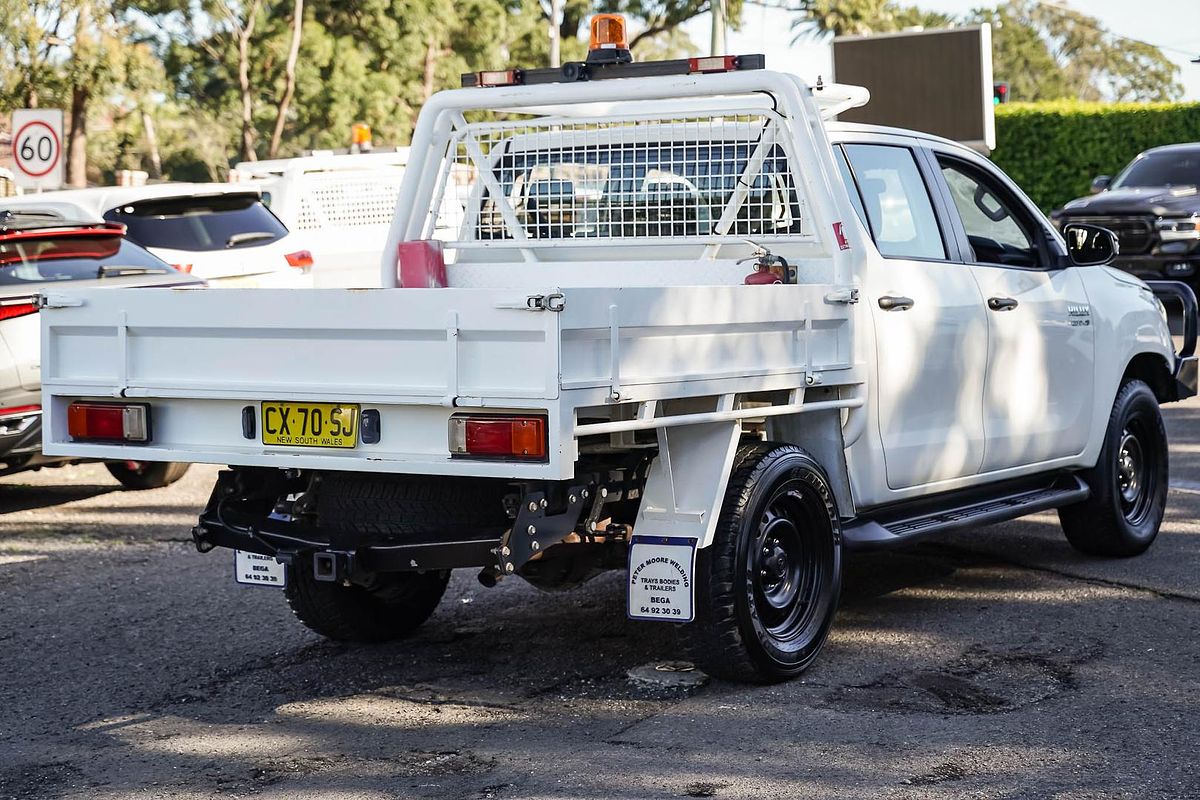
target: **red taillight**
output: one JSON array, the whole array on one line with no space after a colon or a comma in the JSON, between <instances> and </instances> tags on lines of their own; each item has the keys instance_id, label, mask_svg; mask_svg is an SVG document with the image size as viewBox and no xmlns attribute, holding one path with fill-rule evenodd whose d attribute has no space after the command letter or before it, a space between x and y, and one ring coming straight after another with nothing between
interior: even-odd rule
<instances>
[{"instance_id":1,"label":"red taillight","mask_svg":"<svg viewBox=\"0 0 1200 800\"><path fill-rule=\"evenodd\" d=\"M27 299L22 299L18 301L6 301L0 300L0 321L29 315L38 312L38 307Z\"/></svg>"},{"instance_id":2,"label":"red taillight","mask_svg":"<svg viewBox=\"0 0 1200 800\"><path fill-rule=\"evenodd\" d=\"M73 440L89 440L143 443L150 441L150 423L149 406L142 404L119 404L76 401L68 406L68 432Z\"/></svg>"},{"instance_id":3,"label":"red taillight","mask_svg":"<svg viewBox=\"0 0 1200 800\"><path fill-rule=\"evenodd\" d=\"M41 410L40 405L32 404L34 405L28 405L9 407L0 407L0 417L16 416L20 416L38 412Z\"/></svg>"},{"instance_id":4,"label":"red taillight","mask_svg":"<svg viewBox=\"0 0 1200 800\"><path fill-rule=\"evenodd\" d=\"M313 266L314 260L310 251L306 250L302 250L284 255L288 264L293 267L307 270Z\"/></svg>"},{"instance_id":5,"label":"red taillight","mask_svg":"<svg viewBox=\"0 0 1200 800\"><path fill-rule=\"evenodd\" d=\"M171 265L177 270L184 273L190 274L193 269L193 264L189 263L185 264L181 263Z\"/></svg>"},{"instance_id":6,"label":"red taillight","mask_svg":"<svg viewBox=\"0 0 1200 800\"><path fill-rule=\"evenodd\" d=\"M543 460L547 457L548 447L545 417L482 416L478 417L452 417L449 424L449 446L452 454L485 457L496 457Z\"/></svg>"},{"instance_id":7,"label":"red taillight","mask_svg":"<svg viewBox=\"0 0 1200 800\"><path fill-rule=\"evenodd\" d=\"M733 71L737 68L737 56L717 56L689 58L689 73L709 73Z\"/></svg>"}]
</instances>

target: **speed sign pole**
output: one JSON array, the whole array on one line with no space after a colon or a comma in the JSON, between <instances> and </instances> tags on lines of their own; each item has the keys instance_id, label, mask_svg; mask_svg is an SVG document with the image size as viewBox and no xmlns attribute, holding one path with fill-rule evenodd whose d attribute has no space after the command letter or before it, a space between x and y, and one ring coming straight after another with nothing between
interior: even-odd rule
<instances>
[{"instance_id":1,"label":"speed sign pole","mask_svg":"<svg viewBox=\"0 0 1200 800\"><path fill-rule=\"evenodd\" d=\"M12 154L16 183L23 188L41 190L61 188L64 180L63 135L63 111L59 109L20 109L12 112Z\"/></svg>"}]
</instances>

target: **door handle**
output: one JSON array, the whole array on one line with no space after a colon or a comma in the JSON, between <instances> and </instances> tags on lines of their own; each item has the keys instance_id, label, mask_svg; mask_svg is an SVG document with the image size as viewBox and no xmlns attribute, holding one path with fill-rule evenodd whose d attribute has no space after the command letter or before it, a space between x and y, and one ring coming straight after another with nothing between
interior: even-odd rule
<instances>
[{"instance_id":1,"label":"door handle","mask_svg":"<svg viewBox=\"0 0 1200 800\"><path fill-rule=\"evenodd\" d=\"M885 295L878 298L878 304L880 308L886 311L904 311L910 309L914 304L914 299L903 296L891 296Z\"/></svg>"},{"instance_id":2,"label":"door handle","mask_svg":"<svg viewBox=\"0 0 1200 800\"><path fill-rule=\"evenodd\" d=\"M987 302L989 309L996 311L1006 311L1014 309L1019 305L1016 299L1005 297L990 297Z\"/></svg>"}]
</instances>

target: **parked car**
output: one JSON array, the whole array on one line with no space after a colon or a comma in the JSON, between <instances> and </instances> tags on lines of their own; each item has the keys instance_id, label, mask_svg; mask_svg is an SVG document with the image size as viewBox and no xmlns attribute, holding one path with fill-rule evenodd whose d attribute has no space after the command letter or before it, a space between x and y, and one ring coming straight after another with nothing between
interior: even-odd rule
<instances>
[{"instance_id":1,"label":"parked car","mask_svg":"<svg viewBox=\"0 0 1200 800\"><path fill-rule=\"evenodd\" d=\"M1200 142L1153 148L1140 154L1114 178L1102 174L1093 180L1091 196L1075 199L1051 214L1052 220L1060 229L1065 223L1076 222L1098 225L1113 231L1119 239L1120 252L1113 265L1145 279L1168 279L1182 281L1200 292Z\"/></svg>"},{"instance_id":2,"label":"parked car","mask_svg":"<svg viewBox=\"0 0 1200 800\"><path fill-rule=\"evenodd\" d=\"M203 285L198 278L182 273L124 237L124 226L118 223L76 223L0 211L0 476L79 460L41 454L42 425L39 310L37 295L67 287L174 287ZM139 489L163 486L178 480L188 469L188 463L167 463L136 459L107 461L108 470L125 486Z\"/></svg>"},{"instance_id":3,"label":"parked car","mask_svg":"<svg viewBox=\"0 0 1200 800\"><path fill-rule=\"evenodd\" d=\"M126 225L128 238L180 270L195 275L214 287L310 288L313 257L300 235L294 234L263 205L258 188L221 184L167 183L136 187L101 187L26 195L5 205L11 210L47 215L64 220L110 221Z\"/></svg>"},{"instance_id":4,"label":"parked car","mask_svg":"<svg viewBox=\"0 0 1200 800\"><path fill-rule=\"evenodd\" d=\"M294 158L237 163L231 172L230 179L240 185L260 188L265 205L291 230L303 233L314 258L313 282L315 286L371 286L377 284L378 264L387 235L408 154L408 148L398 148L392 151L348 154L316 154Z\"/></svg>"},{"instance_id":5,"label":"parked car","mask_svg":"<svg viewBox=\"0 0 1200 800\"><path fill-rule=\"evenodd\" d=\"M238 163L231 172L231 181L261 189L264 204L291 230L302 233L314 257L313 283L319 287L369 287L378 285L378 265L387 237L409 154L408 147L365 153L318 153L294 158ZM442 219L462 218L462 190L471 183L470 173L460 169L452 174L441 203ZM435 231L436 238L452 238L448 230Z\"/></svg>"},{"instance_id":6,"label":"parked car","mask_svg":"<svg viewBox=\"0 0 1200 800\"><path fill-rule=\"evenodd\" d=\"M1055 508L1069 544L1090 556L1134 556L1153 544L1166 508L1168 448L1159 406L1196 394L1195 330L1176 354L1159 300L1143 281L1104 266L1116 250L1109 230L1069 224L1061 237L1022 191L989 161L957 143L911 131L831 123L830 117L867 101L866 89L828 84L814 88L750 55L632 63L603 16L591 61L552 69L489 71L463 76L466 88L436 93L420 111L376 290L316 289L284 302L272 292L181 292L157 302L133 292L95 292L43 312L57 378L44 395L53 422L45 445L63 456L158 457L226 465L192 534L199 551L230 548L238 582L281 588L299 620L331 639L373 641L403 638L432 616L454 568L474 568L484 586L519 577L542 589L567 589L606 569L622 570L628 618L675 623L690 658L708 674L759 683L793 677L813 663L835 621L844 550L882 548ZM475 176L452 241L434 241L441 197L457 165ZM98 441L81 422L130 413L154 420L153 436ZM102 346L128 326L141 345L127 355ZM139 376L137 399L119 397L121 369Z\"/></svg>"}]
</instances>

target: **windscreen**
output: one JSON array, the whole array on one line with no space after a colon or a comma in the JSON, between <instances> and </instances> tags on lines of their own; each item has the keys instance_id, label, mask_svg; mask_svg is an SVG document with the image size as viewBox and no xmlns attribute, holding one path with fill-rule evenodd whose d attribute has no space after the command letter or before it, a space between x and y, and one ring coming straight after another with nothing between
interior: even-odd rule
<instances>
[{"instance_id":1,"label":"windscreen","mask_svg":"<svg viewBox=\"0 0 1200 800\"><path fill-rule=\"evenodd\" d=\"M43 236L32 238L14 238L0 242L0 286L62 281L95 280L111 275L120 274L123 268L140 272L144 270L167 273L172 272L172 267L137 245L114 235L72 236L61 237Z\"/></svg>"},{"instance_id":2,"label":"windscreen","mask_svg":"<svg viewBox=\"0 0 1200 800\"><path fill-rule=\"evenodd\" d=\"M1183 186L1200 186L1200 151L1187 151L1154 153L1137 159L1114 181L1113 188Z\"/></svg>"},{"instance_id":3,"label":"windscreen","mask_svg":"<svg viewBox=\"0 0 1200 800\"><path fill-rule=\"evenodd\" d=\"M444 178L445 190L458 204L437 203L437 226L450 228L448 238L462 242L522 239L599 241L609 239L749 237L805 233L806 215L777 127L783 124L768 112L719 118L613 122L559 122L481 123L469 126L457 144L453 168ZM459 212L460 220L448 219L447 207Z\"/></svg>"},{"instance_id":4,"label":"windscreen","mask_svg":"<svg viewBox=\"0 0 1200 800\"><path fill-rule=\"evenodd\" d=\"M253 195L220 195L222 196L172 198L149 200L124 205L105 213L104 219L127 225L127 237L144 246L190 251L207 251L266 245L287 235L287 228Z\"/></svg>"}]
</instances>

